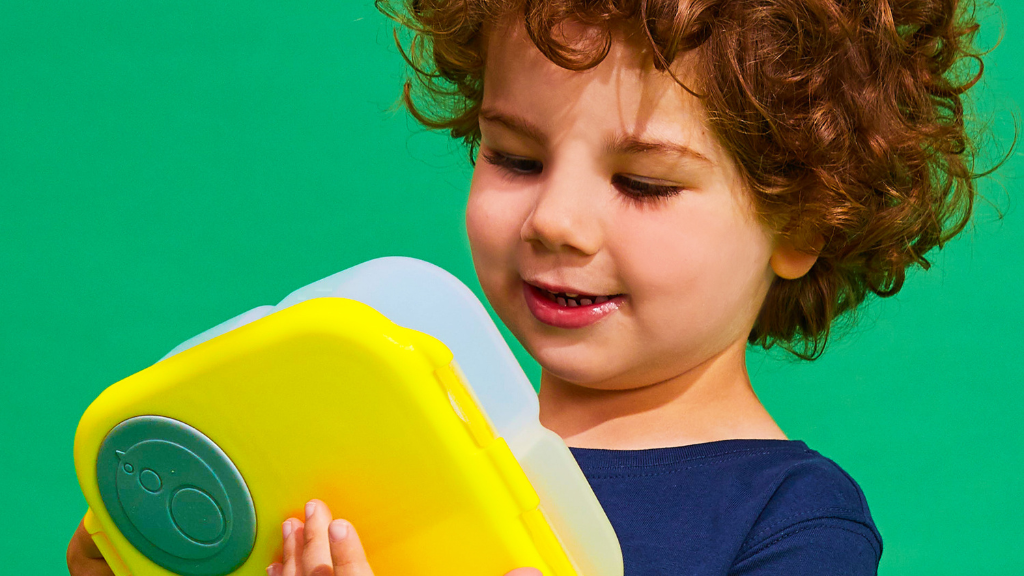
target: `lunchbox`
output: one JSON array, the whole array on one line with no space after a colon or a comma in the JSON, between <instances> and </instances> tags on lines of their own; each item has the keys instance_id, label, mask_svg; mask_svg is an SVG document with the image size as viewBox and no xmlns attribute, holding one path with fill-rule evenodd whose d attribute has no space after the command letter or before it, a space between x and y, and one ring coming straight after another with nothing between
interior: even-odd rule
<instances>
[{"instance_id":1,"label":"lunchbox","mask_svg":"<svg viewBox=\"0 0 1024 576\"><path fill-rule=\"evenodd\" d=\"M453 276L435 266L415 259L392 257L369 261L294 291L277 305L255 308L187 340L155 364L110 386L90 405L78 425L74 451L76 471L89 508L84 524L117 576L187 576L260 575L280 554L282 521L300 516L304 502L317 497L357 528L375 576L499 576L516 567L533 566L547 576L623 576L621 552L612 527L568 448L557 435L539 425L537 395L479 300Z\"/></svg>"}]
</instances>

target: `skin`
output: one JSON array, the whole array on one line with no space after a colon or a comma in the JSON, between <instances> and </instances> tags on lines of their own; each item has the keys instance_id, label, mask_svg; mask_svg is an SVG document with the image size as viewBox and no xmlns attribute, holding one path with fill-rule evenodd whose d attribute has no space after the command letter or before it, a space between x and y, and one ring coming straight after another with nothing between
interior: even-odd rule
<instances>
[{"instance_id":1,"label":"skin","mask_svg":"<svg viewBox=\"0 0 1024 576\"><path fill-rule=\"evenodd\" d=\"M467 207L466 222L476 270L483 289L496 312L542 367L540 421L572 446L617 449L655 448L737 438L786 438L754 394L744 363L745 342L775 275L794 279L806 273L817 257L778 241L755 214L737 165L710 130L701 102L681 88L669 75L655 70L649 53L623 31L616 31L611 51L601 64L582 73L565 70L545 59L518 25L507 25L489 36L480 124L482 140ZM582 328L553 327L538 320L527 307L522 283L572 287L571 292L596 295L624 294L620 308L596 323ZM692 86L689 59L676 61L674 73ZM647 143L630 147L613 146L621 142ZM564 27L567 38L582 30Z\"/></svg>"},{"instance_id":2,"label":"skin","mask_svg":"<svg viewBox=\"0 0 1024 576\"><path fill-rule=\"evenodd\" d=\"M756 216L736 164L710 131L702 104L654 66L643 45L617 29L609 56L595 68L577 73L557 67L536 50L519 24L509 23L489 33L481 119L482 140L466 210L466 223L476 271L486 296L500 317L542 367L540 398L542 424L560 435L570 446L612 449L645 449L740 438L782 439L786 438L754 394L745 366L745 341L774 278L795 279L806 273L817 259L813 251L779 242ZM372 576L355 527L333 515L322 501L307 502L305 521L291 517L283 523L282 561L267 568L270 576ZM527 308L522 282L574 288L573 293L620 296L618 309L595 323L581 328L559 328L541 322ZM68 565L71 576L113 576L81 523L68 546ZM674 64L676 75L689 83L690 64L685 57ZM540 576L538 569L520 567L505 576ZM587 30L565 26L567 38Z\"/></svg>"}]
</instances>

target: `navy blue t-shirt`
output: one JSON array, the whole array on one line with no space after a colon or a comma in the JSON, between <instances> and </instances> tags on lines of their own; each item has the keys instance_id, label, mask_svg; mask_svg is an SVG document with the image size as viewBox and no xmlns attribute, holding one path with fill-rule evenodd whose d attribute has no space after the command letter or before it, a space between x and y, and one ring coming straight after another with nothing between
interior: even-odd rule
<instances>
[{"instance_id":1,"label":"navy blue t-shirt","mask_svg":"<svg viewBox=\"0 0 1024 576\"><path fill-rule=\"evenodd\" d=\"M622 548L626 576L790 576L875 575L882 550L881 538L871 518L865 498L857 483L836 464L798 441L773 440L729 440L678 447L637 450L571 449L614 527Z\"/></svg>"}]
</instances>

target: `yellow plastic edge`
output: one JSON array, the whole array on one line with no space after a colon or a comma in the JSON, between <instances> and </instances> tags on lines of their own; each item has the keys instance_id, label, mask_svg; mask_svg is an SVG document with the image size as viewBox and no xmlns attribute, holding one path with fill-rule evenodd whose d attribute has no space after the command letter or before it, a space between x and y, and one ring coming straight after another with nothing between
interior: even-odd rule
<instances>
[{"instance_id":1,"label":"yellow plastic edge","mask_svg":"<svg viewBox=\"0 0 1024 576\"><path fill-rule=\"evenodd\" d=\"M84 526L87 532L89 533L98 549L115 575L116 576L132 576L131 572L109 540L104 532L102 527L91 508L88 509L84 518Z\"/></svg>"},{"instance_id":2,"label":"yellow plastic edge","mask_svg":"<svg viewBox=\"0 0 1024 576\"><path fill-rule=\"evenodd\" d=\"M453 362L450 367L439 368L435 373L453 402L453 406L462 418L474 439L484 451L501 476L522 512L521 518L542 559L552 571L553 576L579 576L575 568L550 524L539 508L540 500L528 477L503 438L498 437L467 386L457 365Z\"/></svg>"},{"instance_id":3,"label":"yellow plastic edge","mask_svg":"<svg viewBox=\"0 0 1024 576\"><path fill-rule=\"evenodd\" d=\"M534 508L523 513L521 517L542 558L546 562L553 572L554 576L578 576L578 574L548 522L539 508Z\"/></svg>"},{"instance_id":4,"label":"yellow plastic edge","mask_svg":"<svg viewBox=\"0 0 1024 576\"><path fill-rule=\"evenodd\" d=\"M499 472L516 501L522 510L530 510L538 507L540 503L539 496L503 438L496 438L485 450L488 456Z\"/></svg>"},{"instance_id":5,"label":"yellow plastic edge","mask_svg":"<svg viewBox=\"0 0 1024 576\"><path fill-rule=\"evenodd\" d=\"M448 394L455 410L467 426L472 437L479 447L483 448L489 445L495 438L495 433L486 417L479 408L453 367L449 365L437 369L435 373L442 386Z\"/></svg>"}]
</instances>

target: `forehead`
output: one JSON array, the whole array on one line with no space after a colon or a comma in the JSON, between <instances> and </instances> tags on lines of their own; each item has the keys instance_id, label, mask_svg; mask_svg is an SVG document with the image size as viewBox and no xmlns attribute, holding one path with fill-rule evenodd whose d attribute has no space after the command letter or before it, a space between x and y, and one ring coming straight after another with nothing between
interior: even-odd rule
<instances>
[{"instance_id":1,"label":"forehead","mask_svg":"<svg viewBox=\"0 0 1024 576\"><path fill-rule=\"evenodd\" d=\"M654 67L653 59L645 42L631 36L621 28L612 29L613 42L607 57L595 67L584 71L573 71L559 67L542 54L529 37L520 21L508 21L488 29L482 107L522 116L541 122L560 124L582 121L591 127L633 136L651 136L685 143L708 155L716 155L718 145L710 137L705 110L700 101L681 87L671 75ZM673 71L680 80L692 87L692 65L689 55L674 63ZM596 32L578 25L566 24L562 29L567 40Z\"/></svg>"}]
</instances>

